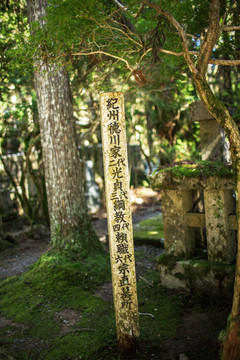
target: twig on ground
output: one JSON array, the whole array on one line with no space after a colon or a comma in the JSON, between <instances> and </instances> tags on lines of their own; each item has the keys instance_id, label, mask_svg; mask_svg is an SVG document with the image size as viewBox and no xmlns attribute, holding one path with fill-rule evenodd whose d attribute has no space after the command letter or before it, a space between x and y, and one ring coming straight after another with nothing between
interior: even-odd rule
<instances>
[{"instance_id":1,"label":"twig on ground","mask_svg":"<svg viewBox=\"0 0 240 360\"><path fill-rule=\"evenodd\" d=\"M141 276L139 276L139 280L140 279L149 285L149 286L154 287L154 286L151 281L146 280L146 279Z\"/></svg>"},{"instance_id":2,"label":"twig on ground","mask_svg":"<svg viewBox=\"0 0 240 360\"><path fill-rule=\"evenodd\" d=\"M139 313L139 315L145 315L149 316L153 318L155 318L153 314L149 313Z\"/></svg>"}]
</instances>

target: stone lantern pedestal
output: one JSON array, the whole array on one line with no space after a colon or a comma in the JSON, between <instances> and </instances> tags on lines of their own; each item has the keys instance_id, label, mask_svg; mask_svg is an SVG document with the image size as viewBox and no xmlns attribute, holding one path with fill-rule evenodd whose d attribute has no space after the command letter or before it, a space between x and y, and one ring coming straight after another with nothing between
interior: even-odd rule
<instances>
[{"instance_id":1,"label":"stone lantern pedestal","mask_svg":"<svg viewBox=\"0 0 240 360\"><path fill-rule=\"evenodd\" d=\"M150 177L151 188L156 191L161 191L165 254L159 257L159 268L161 283L165 287L177 289L184 289L188 291L226 297L231 296L233 285L235 269L234 263L236 255L236 236L237 224L235 212L234 186L229 147L223 131L217 122L205 108L202 102L198 101L190 105L190 110L192 121L198 121L200 125L200 137L202 161L196 164L185 162L181 164L174 164L154 172ZM198 249L196 234L205 234L205 248ZM196 199L199 200L196 206Z\"/></svg>"}]
</instances>

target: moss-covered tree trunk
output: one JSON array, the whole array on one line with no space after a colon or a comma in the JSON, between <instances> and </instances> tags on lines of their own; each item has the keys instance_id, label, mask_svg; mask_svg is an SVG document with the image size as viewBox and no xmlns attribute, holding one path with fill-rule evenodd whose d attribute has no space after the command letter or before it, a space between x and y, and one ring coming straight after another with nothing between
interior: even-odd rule
<instances>
[{"instance_id":1,"label":"moss-covered tree trunk","mask_svg":"<svg viewBox=\"0 0 240 360\"><path fill-rule=\"evenodd\" d=\"M238 247L236 263L236 268L234 290L232 309L229 317L227 331L227 335L224 341L221 356L221 360L240 360L240 203L239 199L240 195L240 135L238 127L230 115L227 109L215 96L212 92L204 76L199 73L193 76L194 81L197 90L206 107L224 129L228 137L230 144L230 149L232 158L235 180L235 188L237 200L236 205L236 210L238 222Z\"/></svg>"},{"instance_id":2,"label":"moss-covered tree trunk","mask_svg":"<svg viewBox=\"0 0 240 360\"><path fill-rule=\"evenodd\" d=\"M229 315L227 330L226 338L224 339L222 351L221 356L221 360L240 360L240 198L239 200L240 194L240 163L238 159L236 172L237 180L236 188L237 198L237 207L238 229L238 247L236 263L236 271L235 276L234 291L233 302L230 317Z\"/></svg>"},{"instance_id":3,"label":"moss-covered tree trunk","mask_svg":"<svg viewBox=\"0 0 240 360\"><path fill-rule=\"evenodd\" d=\"M37 95L42 147L46 181L46 186L50 219L52 246L59 251L75 251L82 254L86 253L88 250L100 248L100 243L92 226L87 211L84 193L83 182L83 176L77 144L77 138L75 124L73 115L72 98L67 73L64 68L50 64L45 60L36 59L35 66L35 83ZM44 16L47 3L43 0L28 0L28 8L29 22L37 21L41 23L41 26L45 26L42 16Z\"/></svg>"},{"instance_id":4,"label":"moss-covered tree trunk","mask_svg":"<svg viewBox=\"0 0 240 360\"><path fill-rule=\"evenodd\" d=\"M237 201L236 204L236 211L238 222L238 247L236 261L236 268L234 289L232 309L228 321L226 338L224 339L221 356L221 360L240 360L240 137L239 130L235 122L222 102L218 100L211 90L207 82L206 77L207 65L217 40L221 32L220 23L220 11L221 5L220 0L211 0L209 11L209 25L207 35L205 41L202 46L196 67L189 67L192 69L193 79L197 90L208 111L212 114L225 131L229 140L235 179L235 188Z\"/></svg>"},{"instance_id":5,"label":"moss-covered tree trunk","mask_svg":"<svg viewBox=\"0 0 240 360\"><path fill-rule=\"evenodd\" d=\"M229 140L235 179L235 186L237 201L237 205L236 210L238 222L238 245L234 291L232 308L228 323L227 331L227 335L222 348L221 360L240 360L240 137L239 130L235 122L230 115L227 108L224 105L213 93L206 79L206 74L209 61L219 36L222 30L220 26L220 14L221 4L220 0L211 0L209 6L209 20L207 32L204 40L201 46L196 64L195 64L190 55L187 38L183 28L170 13L163 11L151 3L147 1L146 2L160 12L164 17L168 19L177 30L181 39L184 57L187 64L191 72L196 89L200 97L204 103L207 109L224 129Z\"/></svg>"}]
</instances>

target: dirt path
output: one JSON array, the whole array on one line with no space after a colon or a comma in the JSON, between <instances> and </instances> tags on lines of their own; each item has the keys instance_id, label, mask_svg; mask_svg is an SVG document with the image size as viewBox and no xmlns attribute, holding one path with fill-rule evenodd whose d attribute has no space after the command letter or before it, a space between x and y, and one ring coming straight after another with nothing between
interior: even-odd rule
<instances>
[{"instance_id":1,"label":"dirt path","mask_svg":"<svg viewBox=\"0 0 240 360\"><path fill-rule=\"evenodd\" d=\"M37 261L43 253L47 251L50 245L50 237L44 238L36 241L36 240L28 238L22 242L20 242L18 246L11 255L7 255L0 259L0 278L4 278L15 275L19 274L25 271L27 267L28 267Z\"/></svg>"},{"instance_id":2,"label":"dirt path","mask_svg":"<svg viewBox=\"0 0 240 360\"><path fill-rule=\"evenodd\" d=\"M39 236L39 234L34 234L38 239L29 238L24 235L20 236L18 240L18 246L14 249L12 253L7 255L0 258L0 278L4 278L22 273L31 265L37 261L43 253L45 253L50 247L50 236ZM101 241L105 241L107 232L107 217L106 212L101 212L98 217L94 216L92 219L92 223ZM159 213L160 209L159 206L153 205L154 206L146 207L142 206L139 210L133 213L133 224L137 223L147 218L154 216Z\"/></svg>"}]
</instances>

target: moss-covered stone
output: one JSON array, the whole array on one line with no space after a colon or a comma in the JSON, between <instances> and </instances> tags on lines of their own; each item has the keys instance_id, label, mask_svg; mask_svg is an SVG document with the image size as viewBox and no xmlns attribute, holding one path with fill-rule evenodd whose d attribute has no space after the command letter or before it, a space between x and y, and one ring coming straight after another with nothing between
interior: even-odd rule
<instances>
[{"instance_id":1,"label":"moss-covered stone","mask_svg":"<svg viewBox=\"0 0 240 360\"><path fill-rule=\"evenodd\" d=\"M231 298L235 273L235 265L227 265L216 263L212 263L204 259L196 260L193 259L189 260L182 260L170 255L161 255L158 259L160 278L161 284L165 287L173 289L178 289L185 290L188 292L199 294L204 294L211 297Z\"/></svg>"},{"instance_id":2,"label":"moss-covered stone","mask_svg":"<svg viewBox=\"0 0 240 360\"><path fill-rule=\"evenodd\" d=\"M209 261L230 264L235 261L236 255L236 234L230 230L228 219L228 214L234 213L234 207L235 207L233 195L233 191L224 189L214 190L204 190L205 216L207 238L208 256Z\"/></svg>"},{"instance_id":3,"label":"moss-covered stone","mask_svg":"<svg viewBox=\"0 0 240 360\"><path fill-rule=\"evenodd\" d=\"M159 172L171 172L172 176L178 178L188 177L189 178L196 177L200 177L219 176L220 178L224 177L228 177L231 178L232 176L232 167L229 165L224 164L219 162L205 161L199 161L201 162L190 164L175 164L171 165L167 168L159 169Z\"/></svg>"},{"instance_id":4,"label":"moss-covered stone","mask_svg":"<svg viewBox=\"0 0 240 360\"><path fill-rule=\"evenodd\" d=\"M166 266L169 271L170 271L175 267L176 263L179 259L178 257L171 255L167 254L163 254L159 256L157 260L158 264Z\"/></svg>"},{"instance_id":5,"label":"moss-covered stone","mask_svg":"<svg viewBox=\"0 0 240 360\"><path fill-rule=\"evenodd\" d=\"M154 190L169 189L188 189L211 188L222 188L220 187L229 188L233 188L234 185L233 180L233 170L231 166L216 162L206 161L201 161L198 163L175 163L167 167L163 167L156 170L150 175L150 185Z\"/></svg>"}]
</instances>

